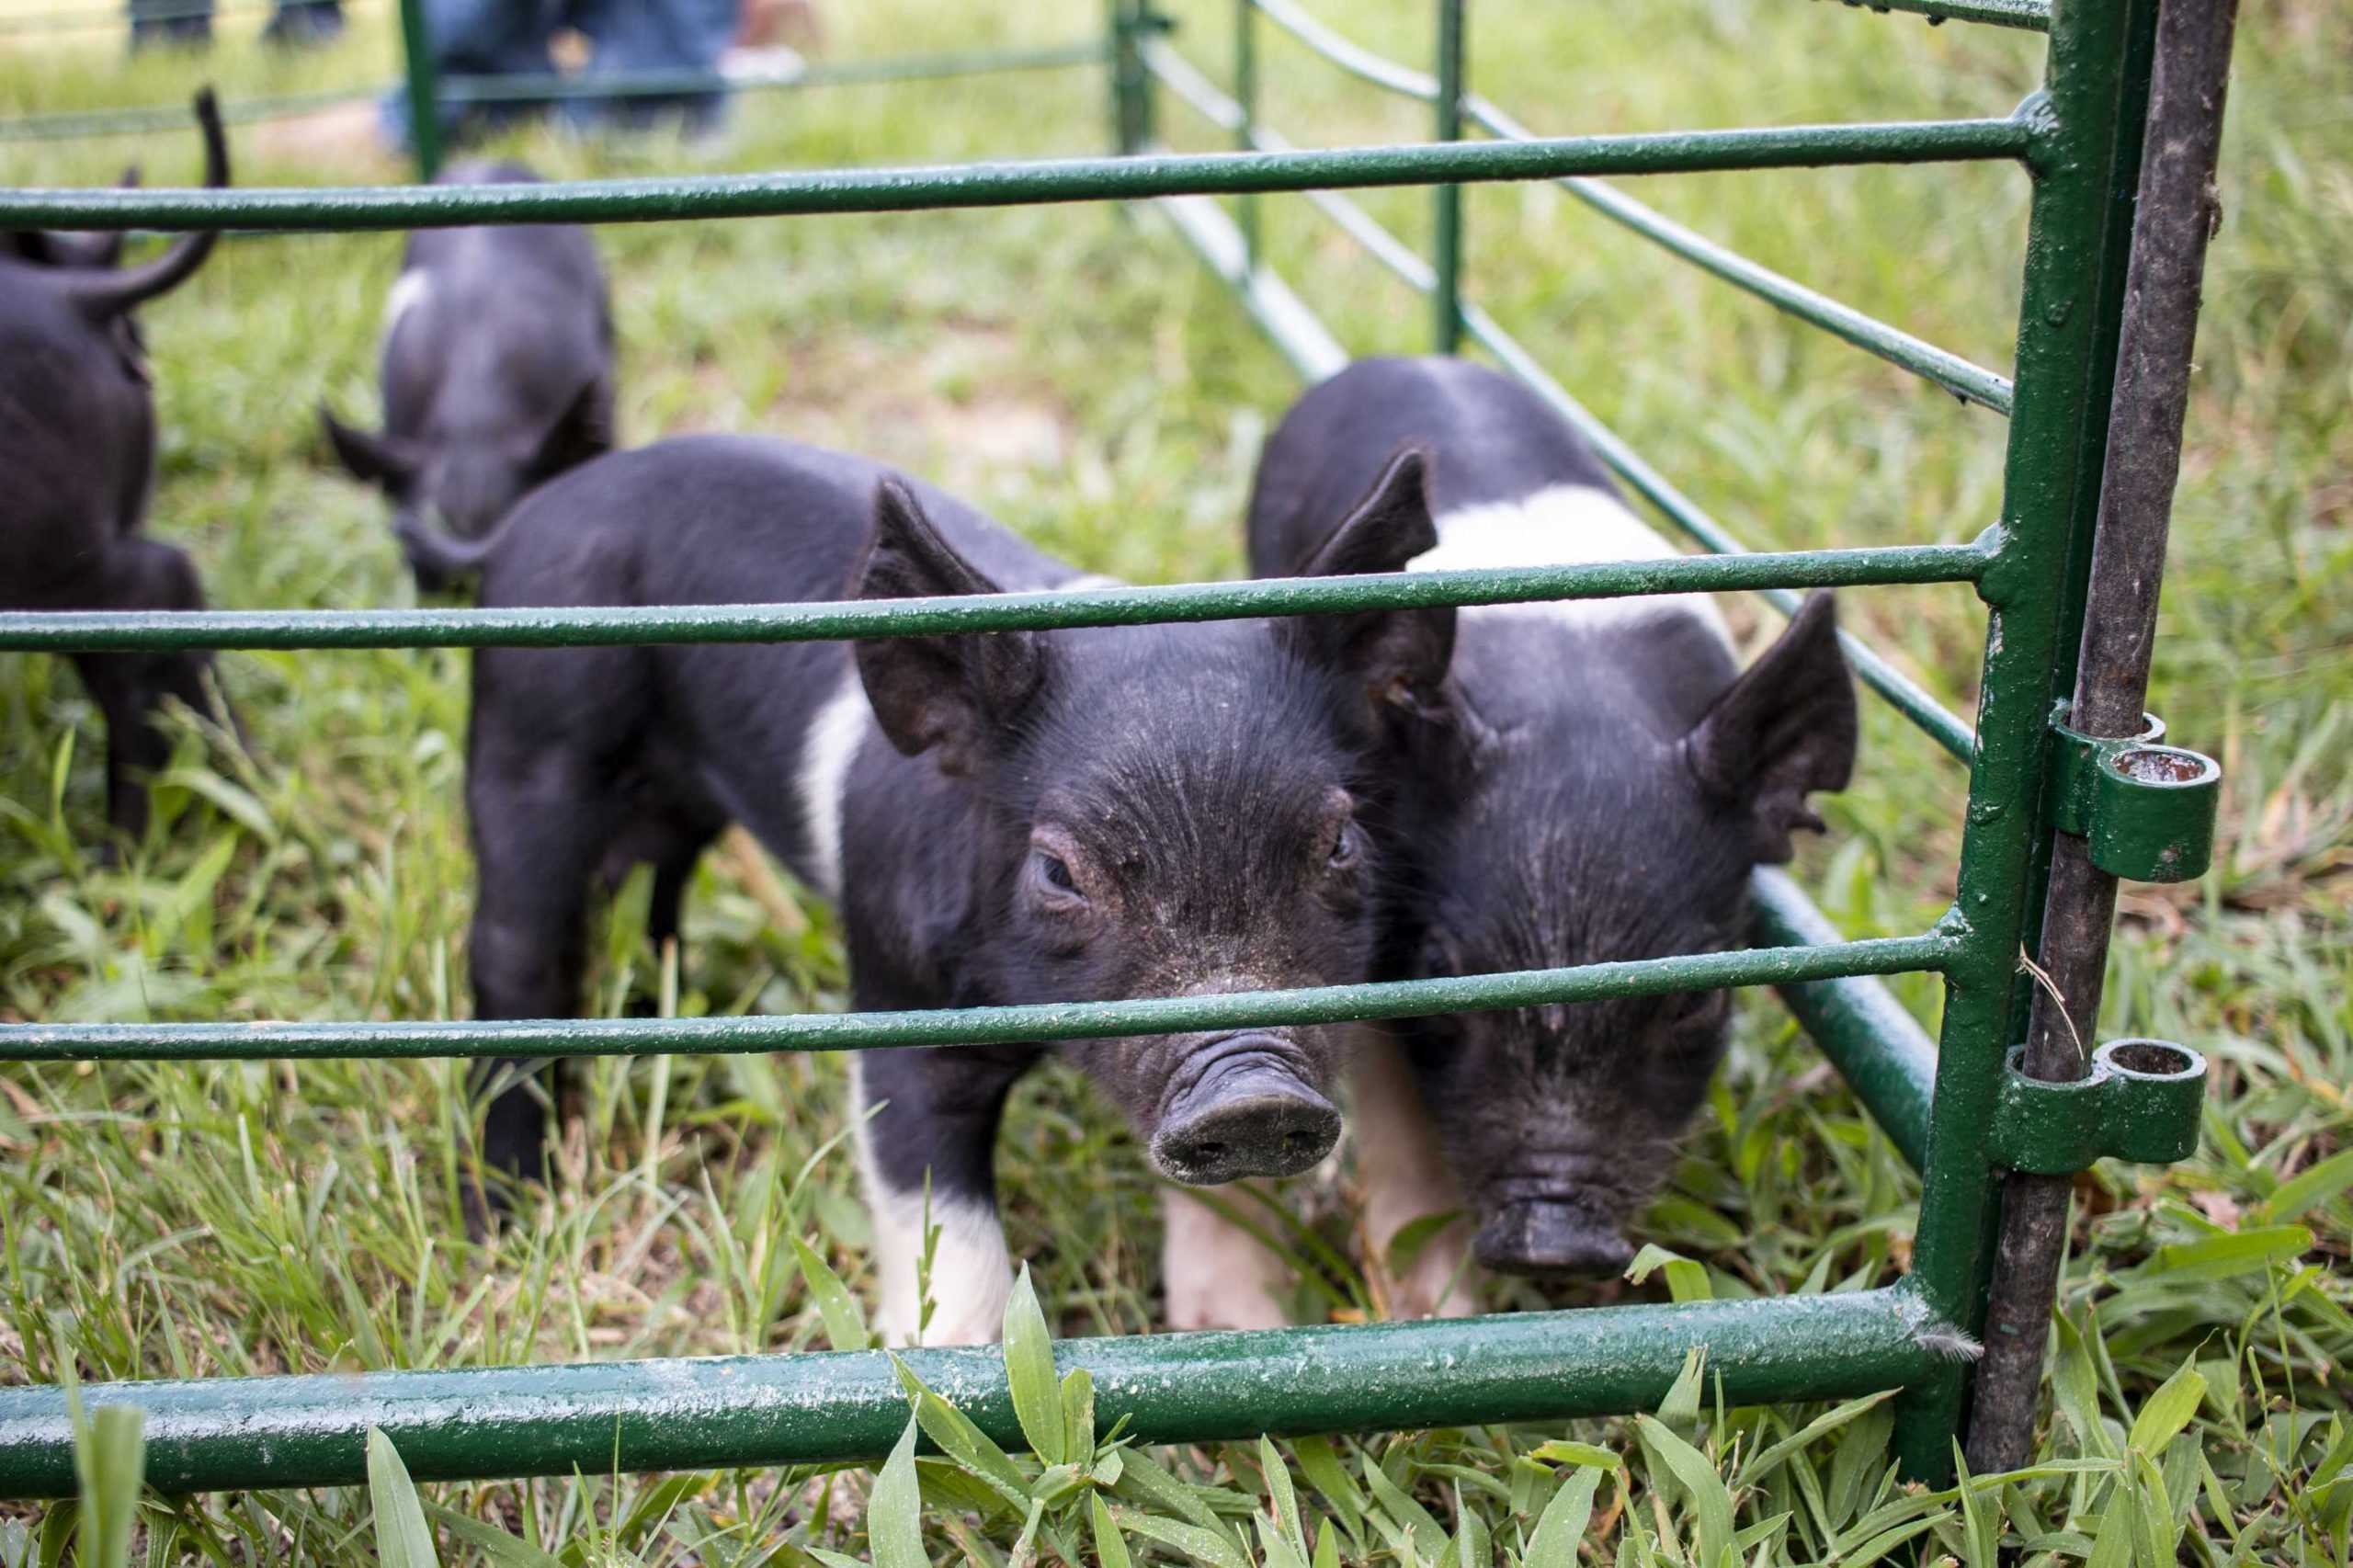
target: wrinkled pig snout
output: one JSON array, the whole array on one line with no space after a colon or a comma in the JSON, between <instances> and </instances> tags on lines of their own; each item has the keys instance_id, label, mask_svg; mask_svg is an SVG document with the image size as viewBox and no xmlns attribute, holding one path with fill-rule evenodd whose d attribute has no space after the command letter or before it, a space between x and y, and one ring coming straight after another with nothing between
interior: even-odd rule
<instances>
[{"instance_id":1,"label":"wrinkled pig snout","mask_svg":"<svg viewBox=\"0 0 2353 1568\"><path fill-rule=\"evenodd\" d=\"M1244 1036L1226 1042L1207 1067L1172 1099L1150 1142L1151 1157L1164 1174L1188 1186L1211 1186L1244 1178L1289 1176L1313 1167L1330 1153L1342 1131L1340 1112L1290 1065L1291 1049L1271 1036Z\"/></svg>"},{"instance_id":2,"label":"wrinkled pig snout","mask_svg":"<svg viewBox=\"0 0 2353 1568\"><path fill-rule=\"evenodd\" d=\"M1473 1249L1479 1265L1494 1272L1524 1277L1564 1279L1613 1278L1622 1273L1632 1259L1633 1248L1616 1230L1563 1203L1541 1200L1513 1201L1487 1221L1476 1236Z\"/></svg>"}]
</instances>

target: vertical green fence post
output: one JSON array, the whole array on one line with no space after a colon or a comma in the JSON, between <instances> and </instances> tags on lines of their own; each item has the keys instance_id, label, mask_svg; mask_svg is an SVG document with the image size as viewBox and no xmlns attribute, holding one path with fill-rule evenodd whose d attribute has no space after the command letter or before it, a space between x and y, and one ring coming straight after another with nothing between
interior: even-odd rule
<instances>
[{"instance_id":1,"label":"vertical green fence post","mask_svg":"<svg viewBox=\"0 0 2353 1568\"><path fill-rule=\"evenodd\" d=\"M2070 0L2053 17L2046 97L2026 108L2037 129L2029 226L1998 559L1980 585L1991 610L1958 893L1949 922L1963 944L1950 968L1911 1286L1937 1314L1977 1333L1982 1324L1999 1176L1984 1153L2005 1057L2025 1024L2017 981L2030 916L2039 911L2048 825L2043 801L2054 671L2072 659L2084 582L2069 566L2087 554L2106 437L2156 0ZM1938 1483L1949 1475L1967 1395L1966 1367L1956 1365L1906 1392L1899 1410L1897 1453L1911 1476Z\"/></svg>"},{"instance_id":2,"label":"vertical green fence post","mask_svg":"<svg viewBox=\"0 0 2353 1568\"><path fill-rule=\"evenodd\" d=\"M1148 0L1111 0L1111 79L1115 147L1123 155L1142 152L1154 140L1152 84L1143 61L1142 44L1151 24Z\"/></svg>"},{"instance_id":3,"label":"vertical green fence post","mask_svg":"<svg viewBox=\"0 0 2353 1568\"><path fill-rule=\"evenodd\" d=\"M438 102L438 75L425 0L400 0L406 92L410 121L410 134L420 181L430 182L437 175L442 163L442 130Z\"/></svg>"},{"instance_id":4,"label":"vertical green fence post","mask_svg":"<svg viewBox=\"0 0 2353 1568\"><path fill-rule=\"evenodd\" d=\"M1443 185L1434 187L1434 351L1451 355L1458 350L1462 326L1459 283L1461 241L1461 190L1458 185ZM1461 139L1464 86L1464 0L1438 0L1436 139L1443 142Z\"/></svg>"},{"instance_id":5,"label":"vertical green fence post","mask_svg":"<svg viewBox=\"0 0 2353 1568\"><path fill-rule=\"evenodd\" d=\"M1235 143L1239 150L1251 151L1255 142L1258 92L1256 38L1257 0L1236 0L1234 28L1234 97L1240 113ZM1238 199L1238 221L1245 266L1254 274L1258 267L1260 230L1260 199L1256 194L1243 194Z\"/></svg>"}]
</instances>

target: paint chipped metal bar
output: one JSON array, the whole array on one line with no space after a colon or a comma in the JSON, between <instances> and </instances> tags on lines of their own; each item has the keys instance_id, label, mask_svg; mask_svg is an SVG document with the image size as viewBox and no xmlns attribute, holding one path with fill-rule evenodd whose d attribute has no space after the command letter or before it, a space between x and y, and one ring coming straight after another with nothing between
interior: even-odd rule
<instances>
[{"instance_id":1,"label":"paint chipped metal bar","mask_svg":"<svg viewBox=\"0 0 2353 1568\"><path fill-rule=\"evenodd\" d=\"M508 223L654 222L802 214L884 212L1344 187L1549 179L1574 174L1650 174L2026 158L2036 143L2031 121L2010 118L1645 132L1501 142L1368 146L1323 150L1159 154L912 166L449 187L249 187L228 189L0 189L0 224L101 230L150 226L166 229L381 230Z\"/></svg>"},{"instance_id":2,"label":"paint chipped metal bar","mask_svg":"<svg viewBox=\"0 0 2353 1568\"><path fill-rule=\"evenodd\" d=\"M2052 28L2052 7L2049 0L1840 0L1847 8L1882 13L1899 12L1926 17L1933 24L1955 20L2046 33Z\"/></svg>"},{"instance_id":3,"label":"paint chipped metal bar","mask_svg":"<svg viewBox=\"0 0 2353 1568\"><path fill-rule=\"evenodd\" d=\"M1916 1170L1925 1165L1937 1050L1930 1037L1877 978L1858 976L1826 981L1788 983L1776 987L1780 997L1904 1159ZM1751 898L1758 941L1796 946L1838 941L1839 933L1784 871L1764 867L1752 877Z\"/></svg>"},{"instance_id":4,"label":"paint chipped metal bar","mask_svg":"<svg viewBox=\"0 0 2353 1568\"><path fill-rule=\"evenodd\" d=\"M1627 562L835 602L745 605L355 610L0 611L0 651L122 652L169 649L267 649L621 645L813 641L1146 624L1753 588L1975 582L1989 557L1976 546L1928 545L1738 555L1693 555Z\"/></svg>"},{"instance_id":5,"label":"paint chipped metal bar","mask_svg":"<svg viewBox=\"0 0 2353 1568\"><path fill-rule=\"evenodd\" d=\"M1998 565L1981 586L1994 616L1981 677L1978 731L1952 924L1964 953L1949 972L1930 1133L1931 1160L1924 1170L1912 1280L1940 1312L1974 1333L1984 1306L2000 1176L1989 1162L1989 1133L2009 1051L2027 1026L2026 981L2018 958L2036 941L2029 917L2040 911L2054 673L2073 654L2094 527L2107 434L2157 6L2154 0L2068 0L2054 20L2045 95L2037 95L2046 127L2029 216L2020 303L2016 407L2008 430ZM1967 1398L1965 1369L1950 1367L1907 1391L1899 1404L1894 1447L1905 1472L1935 1485L1949 1475Z\"/></svg>"},{"instance_id":6,"label":"paint chipped metal bar","mask_svg":"<svg viewBox=\"0 0 2353 1568\"><path fill-rule=\"evenodd\" d=\"M1092 1373L1097 1419L1147 1445L1574 1418L1651 1408L1667 1394L1692 1347L1706 1346L1711 1389L1733 1404L1843 1399L1903 1386L1934 1365L1947 1335L1907 1291L1898 1287L1833 1294L1519 1313L1483 1318L1062 1340L1053 1345L1056 1366ZM146 1483L165 1494L364 1483L368 1432L383 1430L419 1482L879 1460L907 1426L908 1400L885 1353L862 1351L463 1369L82 1384L86 1408L129 1407L142 1413ZM76 1490L72 1423L61 1388L0 1388L0 1497L64 1497ZM900 1351L909 1369L1007 1450L1027 1451L996 1346Z\"/></svg>"},{"instance_id":7,"label":"paint chipped metal bar","mask_svg":"<svg viewBox=\"0 0 2353 1568\"><path fill-rule=\"evenodd\" d=\"M1600 180L1579 176L1555 182L1597 211L1723 280L1863 350L1923 378L1962 400L2007 415L2012 402L2011 385L2004 377L1787 278L1677 222ZM1524 140L1535 134L1492 103L1474 97L1467 107L1472 119L1506 141Z\"/></svg>"},{"instance_id":8,"label":"paint chipped metal bar","mask_svg":"<svg viewBox=\"0 0 2353 1568\"><path fill-rule=\"evenodd\" d=\"M2066 727L2089 737L2128 739L2143 734L2161 587L2182 442L2207 248L2221 216L2215 181L2238 0L2165 0L2160 17L2096 528ZM2006 1177L1985 1326L1986 1356L1976 1375L1966 1454L1973 1471L2015 1469L2027 1461L2040 1409L2046 1342L2066 1249L2071 1177L2018 1171ZM2021 1069L2032 1079L2067 1082L2086 1075L2084 1040L2097 1040L2118 880L2095 862L2085 839L2063 829L2052 847L2038 955L2045 980L2029 1009Z\"/></svg>"},{"instance_id":9,"label":"paint chipped metal bar","mask_svg":"<svg viewBox=\"0 0 2353 1568\"><path fill-rule=\"evenodd\" d=\"M1496 974L1208 995L858 1014L758 1016L686 1019L555 1019L449 1022L272 1022L179 1024L25 1024L0 1026L0 1061L338 1060L453 1057L714 1054L1020 1043L1423 1017L1449 1012L1550 1006L1617 997L1941 969L1956 949L1952 937L1931 933L1820 946L1764 948Z\"/></svg>"}]
</instances>

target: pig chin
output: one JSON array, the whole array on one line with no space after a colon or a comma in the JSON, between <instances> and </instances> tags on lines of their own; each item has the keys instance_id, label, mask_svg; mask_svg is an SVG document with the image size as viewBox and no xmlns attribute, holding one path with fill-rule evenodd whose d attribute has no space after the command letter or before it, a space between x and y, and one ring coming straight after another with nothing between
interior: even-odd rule
<instances>
[{"instance_id":1,"label":"pig chin","mask_svg":"<svg viewBox=\"0 0 2353 1568\"><path fill-rule=\"evenodd\" d=\"M1563 1280L1608 1278L1621 1274L1632 1259L1634 1250L1620 1222L1570 1199L1522 1198L1489 1210L1472 1244L1479 1266L1496 1273L1534 1278Z\"/></svg>"},{"instance_id":2,"label":"pig chin","mask_svg":"<svg viewBox=\"0 0 2353 1568\"><path fill-rule=\"evenodd\" d=\"M1473 1241L1473 1254L1481 1267L1498 1274L1558 1281L1608 1278L1623 1273L1635 1253L1625 1231L1654 1184L1643 1178L1643 1152L1631 1147L1614 1157L1578 1156L1563 1165L1536 1161L1505 1172L1493 1172L1476 1185L1478 1229Z\"/></svg>"}]
</instances>

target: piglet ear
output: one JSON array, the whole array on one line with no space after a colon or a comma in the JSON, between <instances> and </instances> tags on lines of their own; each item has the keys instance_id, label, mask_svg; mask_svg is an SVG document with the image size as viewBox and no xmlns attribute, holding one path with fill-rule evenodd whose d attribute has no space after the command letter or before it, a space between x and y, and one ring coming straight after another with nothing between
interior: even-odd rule
<instances>
[{"instance_id":1,"label":"piglet ear","mask_svg":"<svg viewBox=\"0 0 2353 1568\"><path fill-rule=\"evenodd\" d=\"M1456 616L1453 607L1294 618L1283 621L1284 633L1302 656L1361 679L1376 708L1386 703L1416 712L1431 710L1452 657ZM1398 573L1438 543L1428 493L1429 456L1420 448L1408 446L1393 455L1367 495L1302 567L1301 576Z\"/></svg>"},{"instance_id":2,"label":"piglet ear","mask_svg":"<svg viewBox=\"0 0 2353 1568\"><path fill-rule=\"evenodd\" d=\"M413 443L397 437L363 431L341 422L324 403L319 410L322 425L338 460L356 479L393 490L413 483L423 463L423 455Z\"/></svg>"},{"instance_id":3,"label":"piglet ear","mask_svg":"<svg viewBox=\"0 0 2353 1568\"><path fill-rule=\"evenodd\" d=\"M902 754L913 756L937 747L941 771L961 777L974 772L995 750L994 741L1011 725L1044 682L1049 653L1041 635L1028 631L937 637L908 637L858 642L855 659L870 702L883 733ZM896 479L884 479L877 491L874 534L858 580L856 597L864 599L992 594L1002 590L964 559L932 525L911 489Z\"/></svg>"},{"instance_id":4,"label":"piglet ear","mask_svg":"<svg viewBox=\"0 0 2353 1568\"><path fill-rule=\"evenodd\" d=\"M1687 760L1702 790L1720 804L1747 811L1754 824L1754 858L1764 863L1785 863L1793 854L1792 833L1802 827L1820 832L1824 825L1807 802L1812 790L1844 789L1850 776L1857 746L1859 721L1851 675L1839 646L1833 596L1821 590L1809 594L1785 632L1720 697L1685 741Z\"/></svg>"}]
</instances>

